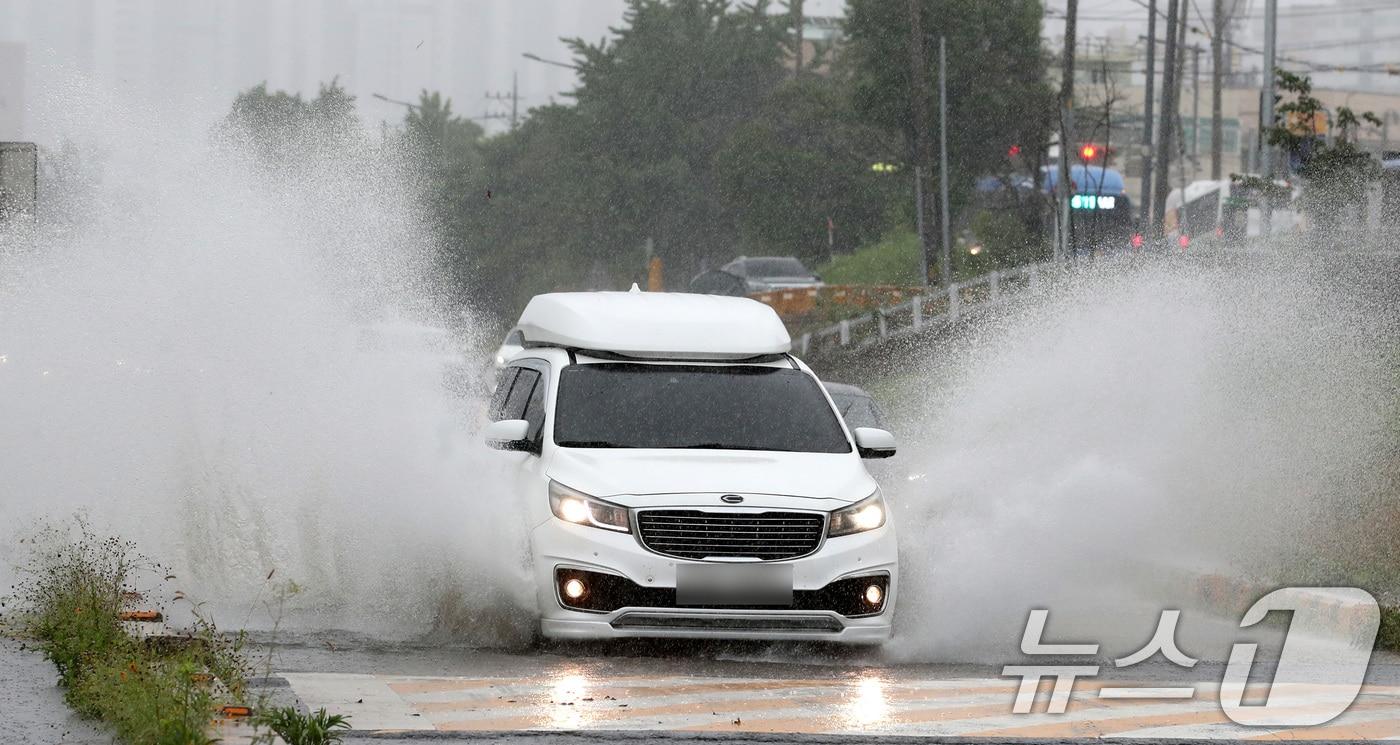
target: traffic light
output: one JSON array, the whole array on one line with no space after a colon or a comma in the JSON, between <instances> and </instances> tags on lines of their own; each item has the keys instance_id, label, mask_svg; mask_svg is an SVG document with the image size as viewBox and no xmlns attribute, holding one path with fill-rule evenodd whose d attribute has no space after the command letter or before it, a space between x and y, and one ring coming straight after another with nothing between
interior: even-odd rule
<instances>
[{"instance_id":1,"label":"traffic light","mask_svg":"<svg viewBox=\"0 0 1400 745\"><path fill-rule=\"evenodd\" d=\"M1087 162L1090 162L1096 159L1100 153L1100 149L1095 145L1091 143L1082 145L1079 152L1082 159Z\"/></svg>"},{"instance_id":2,"label":"traffic light","mask_svg":"<svg viewBox=\"0 0 1400 745\"><path fill-rule=\"evenodd\" d=\"M1008 148L1007 153L1008 157L1015 157L1020 155L1022 150L1020 144L1013 144Z\"/></svg>"}]
</instances>

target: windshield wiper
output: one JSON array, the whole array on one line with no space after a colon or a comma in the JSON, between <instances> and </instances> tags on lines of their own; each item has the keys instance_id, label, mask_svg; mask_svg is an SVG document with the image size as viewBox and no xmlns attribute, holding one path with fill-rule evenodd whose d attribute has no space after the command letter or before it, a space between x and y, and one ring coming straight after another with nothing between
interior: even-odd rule
<instances>
[{"instance_id":1,"label":"windshield wiper","mask_svg":"<svg viewBox=\"0 0 1400 745\"><path fill-rule=\"evenodd\" d=\"M629 447L609 441L597 440L567 440L565 441L556 442L556 445L563 447L594 448L612 448Z\"/></svg>"},{"instance_id":2,"label":"windshield wiper","mask_svg":"<svg viewBox=\"0 0 1400 745\"><path fill-rule=\"evenodd\" d=\"M718 449L741 450L762 450L767 449L731 443L711 442L668 446L663 449Z\"/></svg>"}]
</instances>

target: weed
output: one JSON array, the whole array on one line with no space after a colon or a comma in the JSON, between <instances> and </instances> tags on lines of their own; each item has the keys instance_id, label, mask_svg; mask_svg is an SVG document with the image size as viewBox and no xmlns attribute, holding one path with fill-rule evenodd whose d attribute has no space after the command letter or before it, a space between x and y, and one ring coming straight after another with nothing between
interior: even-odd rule
<instances>
[{"instance_id":1,"label":"weed","mask_svg":"<svg viewBox=\"0 0 1400 745\"><path fill-rule=\"evenodd\" d=\"M343 734L335 730L350 728L347 718L341 715L331 715L323 708L305 715L292 707L282 707L260 713L253 720L254 726L270 729L270 733L260 734L255 742L273 744L278 736L288 745L330 745L341 741Z\"/></svg>"},{"instance_id":2,"label":"weed","mask_svg":"<svg viewBox=\"0 0 1400 745\"><path fill-rule=\"evenodd\" d=\"M32 548L15 589L18 606L9 619L17 630L33 640L58 669L67 702L80 715L105 721L122 742L162 745L205 745L213 741L207 734L221 696L243 701L246 691L247 666L242 653L243 635L230 639L220 634L198 605L193 606L195 624L182 638L138 639L127 633L120 615L128 598L144 596L132 583L135 577L147 574L173 579L163 568L137 553L131 542L97 535L80 517L75 536L72 530L45 525L34 537L21 540ZM212 690L215 678L225 690Z\"/></svg>"}]
</instances>

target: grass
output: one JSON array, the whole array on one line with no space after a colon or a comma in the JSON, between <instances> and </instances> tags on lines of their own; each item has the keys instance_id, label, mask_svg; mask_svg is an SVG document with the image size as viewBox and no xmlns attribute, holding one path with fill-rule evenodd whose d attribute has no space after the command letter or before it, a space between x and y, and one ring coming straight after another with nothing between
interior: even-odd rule
<instances>
[{"instance_id":1,"label":"grass","mask_svg":"<svg viewBox=\"0 0 1400 745\"><path fill-rule=\"evenodd\" d=\"M341 742L342 734L336 730L350 728L347 718L340 715L329 715L324 708L309 714L303 714L292 707L282 707L261 713L253 720L256 725L267 728L270 732L259 736L255 742L272 744L276 742L275 735L288 745L330 745Z\"/></svg>"},{"instance_id":2,"label":"grass","mask_svg":"<svg viewBox=\"0 0 1400 745\"><path fill-rule=\"evenodd\" d=\"M892 285L916 286L921 285L921 260L917 236L911 232L900 232L888 236L877 243L860 249L850 254L838 256L816 270L827 284Z\"/></svg>"},{"instance_id":3,"label":"grass","mask_svg":"<svg viewBox=\"0 0 1400 745\"><path fill-rule=\"evenodd\" d=\"M921 252L916 234L910 230L890 233L876 243L859 249L852 253L835 257L815 270L827 284L921 286L922 282ZM980 232L988 236L984 241L986 250L978 255L971 255L967 246L978 241L971 233L955 236L952 257L952 272L956 281L967 281L998 268L1008 268L1035 258L1023 244L1030 239L1020 232L1006 230L1005 225L995 219L976 222L974 227L987 222Z\"/></svg>"},{"instance_id":4,"label":"grass","mask_svg":"<svg viewBox=\"0 0 1400 745\"><path fill-rule=\"evenodd\" d=\"M16 609L7 614L5 625L32 642L56 665L66 701L80 715L105 722L119 741L144 745L206 745L215 741L208 733L221 705L246 702L248 665L242 649L243 635L231 639L223 635L195 609L195 625L174 643L164 636L159 644L127 634L120 616L130 598L138 596L137 580L144 576L172 578L163 568L136 552L132 543L97 535L80 519L76 532L50 526L21 541L31 549L15 591ZM293 709L278 709L258 716L254 723L270 729L292 745L319 745L340 741L335 730L349 727L346 718L321 712L302 714Z\"/></svg>"}]
</instances>

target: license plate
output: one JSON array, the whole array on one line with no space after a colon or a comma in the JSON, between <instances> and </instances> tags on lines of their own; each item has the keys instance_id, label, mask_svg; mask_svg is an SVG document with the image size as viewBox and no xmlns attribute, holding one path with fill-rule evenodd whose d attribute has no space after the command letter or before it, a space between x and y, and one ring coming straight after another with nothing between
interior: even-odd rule
<instances>
[{"instance_id":1,"label":"license plate","mask_svg":"<svg viewBox=\"0 0 1400 745\"><path fill-rule=\"evenodd\" d=\"M677 568L677 605L746 605L791 606L793 598L793 567L789 564L679 564Z\"/></svg>"}]
</instances>

